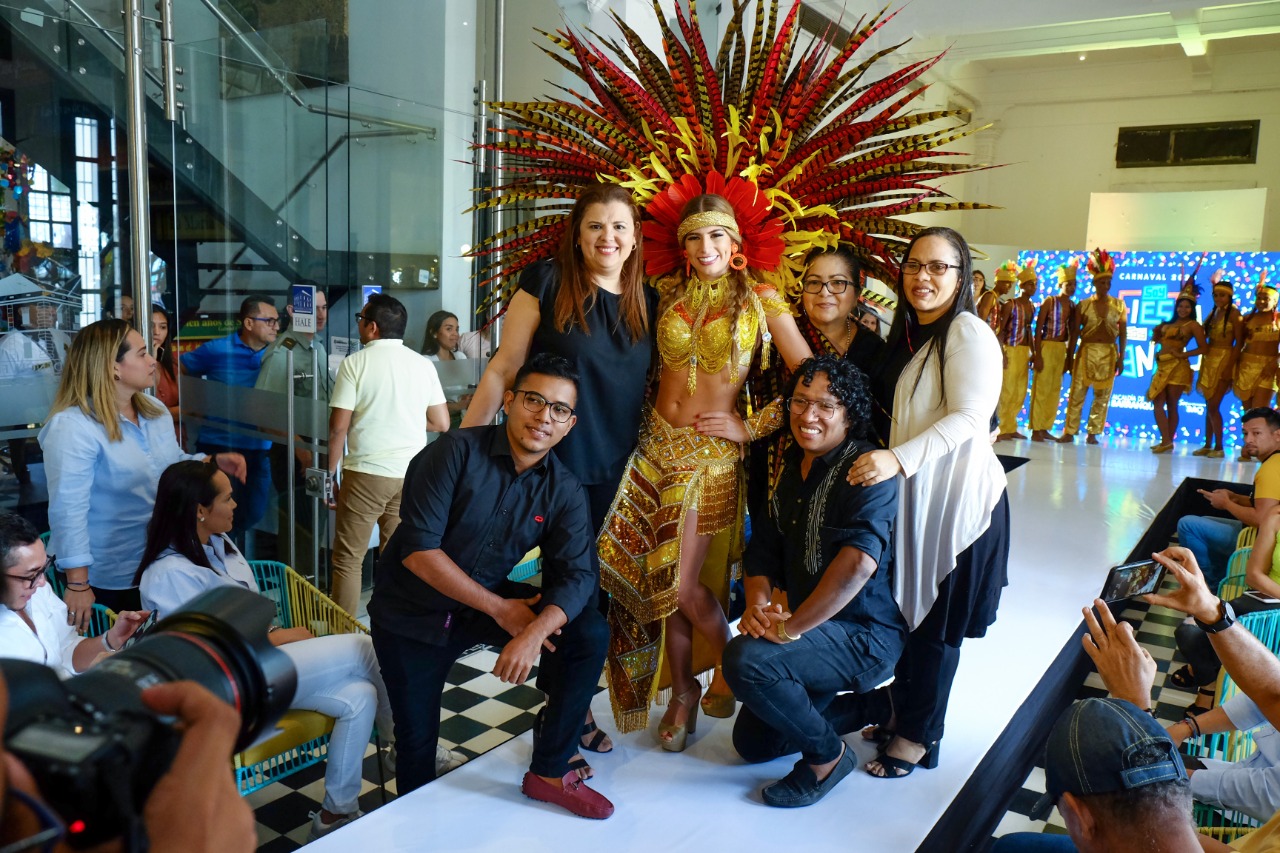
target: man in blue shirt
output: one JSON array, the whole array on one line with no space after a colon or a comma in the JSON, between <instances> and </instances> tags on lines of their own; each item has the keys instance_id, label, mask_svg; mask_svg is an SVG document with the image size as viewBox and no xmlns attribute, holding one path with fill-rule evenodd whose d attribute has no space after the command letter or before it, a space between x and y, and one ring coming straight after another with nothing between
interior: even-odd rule
<instances>
[{"instance_id":1,"label":"man in blue shirt","mask_svg":"<svg viewBox=\"0 0 1280 853\"><path fill-rule=\"evenodd\" d=\"M182 355L180 360L183 373L231 385L251 388L255 386L264 353L277 336L279 328L279 314L271 300L261 296L249 296L242 302L237 316L239 329L226 336L209 341L192 351ZM265 512L270 486L268 452L272 442L206 424L201 427L196 446L199 452L211 454L234 450L243 454L247 467L247 480L243 484L232 479L233 497L237 504L232 538L243 548L245 532L257 524Z\"/></svg>"}]
</instances>

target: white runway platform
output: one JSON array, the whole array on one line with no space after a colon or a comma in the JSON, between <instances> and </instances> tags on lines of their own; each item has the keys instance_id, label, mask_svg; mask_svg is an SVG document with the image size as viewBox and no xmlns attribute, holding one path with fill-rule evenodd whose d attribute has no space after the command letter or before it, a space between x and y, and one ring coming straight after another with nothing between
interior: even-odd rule
<instances>
[{"instance_id":1,"label":"white runway platform","mask_svg":"<svg viewBox=\"0 0 1280 853\"><path fill-rule=\"evenodd\" d=\"M649 731L615 738L615 752L602 756L588 754L597 776L592 784L615 802L616 815L604 822L586 821L521 796L518 785L531 755L530 735L514 739L427 786L308 846L307 851L500 851L704 851L708 853L802 849L809 851L915 851L1081 621L1081 608L1100 590L1107 568L1124 559L1185 476L1249 482L1256 466L1180 455L1151 455L1145 448L1129 449L1123 440L1109 446L1089 447L1007 442L996 446L1001 454L1030 456L1031 461L1008 476L1013 533L1009 585L1003 596L999 619L983 640L966 640L948 716L939 768L895 780L879 780L858 770L817 806L790 811L764 807L757 793L762 785L787 773L794 758L751 767L741 764L730 744L731 721L700 717L698 732L685 754L663 753ZM613 731L607 696L601 692L593 706L604 728ZM864 762L872 751L854 734L847 739Z\"/></svg>"}]
</instances>

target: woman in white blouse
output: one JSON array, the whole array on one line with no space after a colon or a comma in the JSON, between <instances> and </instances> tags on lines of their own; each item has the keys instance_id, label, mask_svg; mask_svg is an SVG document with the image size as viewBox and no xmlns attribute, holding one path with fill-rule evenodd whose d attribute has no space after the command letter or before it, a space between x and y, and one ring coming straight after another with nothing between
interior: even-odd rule
<instances>
[{"instance_id":1,"label":"woman in white blouse","mask_svg":"<svg viewBox=\"0 0 1280 853\"><path fill-rule=\"evenodd\" d=\"M84 671L100 657L119 650L147 617L149 613L133 611L120 614L114 626L102 636L88 639L82 638L68 622L67 608L47 584L45 572L49 559L34 527L22 517L8 511L0 511L0 565L4 573L0 614L0 656L25 660L46 665L56 670L60 677L67 678Z\"/></svg>"},{"instance_id":2,"label":"woman in white blouse","mask_svg":"<svg viewBox=\"0 0 1280 853\"><path fill-rule=\"evenodd\" d=\"M320 712L336 719L329 744L322 811L312 814L312 840L360 816L358 801L362 778L361 767L374 722L385 739L393 733L389 703L369 636L354 634L314 637L306 627L272 628L268 638L291 658L299 675L292 707ZM169 466L160 477L155 505L135 583L139 584L142 599L161 619L200 593L224 584L259 591L250 566L228 537L236 505L227 476L210 463L183 460Z\"/></svg>"},{"instance_id":3,"label":"woman in white blouse","mask_svg":"<svg viewBox=\"0 0 1280 853\"><path fill-rule=\"evenodd\" d=\"M952 228L928 228L915 237L903 256L898 289L905 299L893 322L882 384L893 419L888 449L864 454L849 471L849 483L870 485L901 476L896 527L895 597L911 631L893 683L894 719L889 725L870 728L863 735L881 743L881 755L865 768L875 777L900 778L919 766L936 767L946 708L964 637L981 637L995 620L1001 592L1007 581L1009 518L1005 473L990 443L991 420L1002 388L1002 353L993 332L975 314L969 246Z\"/></svg>"}]
</instances>

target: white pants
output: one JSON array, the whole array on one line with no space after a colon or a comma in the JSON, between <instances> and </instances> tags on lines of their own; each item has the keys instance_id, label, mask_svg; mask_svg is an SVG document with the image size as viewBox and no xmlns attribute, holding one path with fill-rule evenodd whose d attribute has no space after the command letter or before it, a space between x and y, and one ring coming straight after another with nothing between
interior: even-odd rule
<instances>
[{"instance_id":1,"label":"white pants","mask_svg":"<svg viewBox=\"0 0 1280 853\"><path fill-rule=\"evenodd\" d=\"M358 810L364 754L375 721L381 738L389 740L393 729L389 703L370 637L362 634L345 634L321 637L287 644L279 648L292 659L297 671L297 688L291 708L315 711L334 718L335 722L328 749L323 808L334 814L351 814Z\"/></svg>"}]
</instances>

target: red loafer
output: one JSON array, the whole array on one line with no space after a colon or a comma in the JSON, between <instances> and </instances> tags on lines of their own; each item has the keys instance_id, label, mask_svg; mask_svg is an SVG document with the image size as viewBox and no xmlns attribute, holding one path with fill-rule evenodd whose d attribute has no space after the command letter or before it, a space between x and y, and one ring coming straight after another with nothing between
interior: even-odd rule
<instances>
[{"instance_id":1,"label":"red loafer","mask_svg":"<svg viewBox=\"0 0 1280 853\"><path fill-rule=\"evenodd\" d=\"M592 789L579 779L575 771L571 771L563 777L561 786L556 786L545 781L539 776L530 771L524 775L522 783L522 793L528 798L559 806L580 817L599 820L610 817L614 811L614 806L607 798Z\"/></svg>"}]
</instances>

